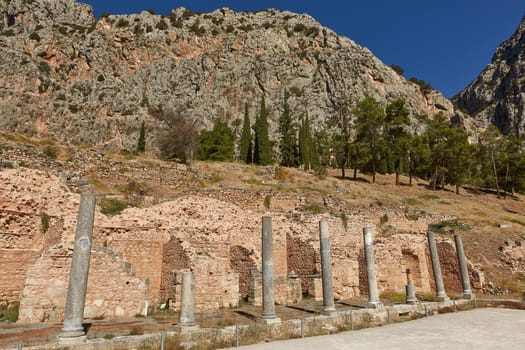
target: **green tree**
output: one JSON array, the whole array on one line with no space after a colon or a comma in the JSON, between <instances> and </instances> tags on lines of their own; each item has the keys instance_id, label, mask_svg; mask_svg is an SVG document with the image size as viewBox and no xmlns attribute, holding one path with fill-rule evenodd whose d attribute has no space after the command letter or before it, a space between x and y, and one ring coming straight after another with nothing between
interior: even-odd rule
<instances>
[{"instance_id":1,"label":"green tree","mask_svg":"<svg viewBox=\"0 0 525 350\"><path fill-rule=\"evenodd\" d=\"M337 132L332 135L332 147L335 151L335 157L337 165L341 170L341 178L344 179L346 175L345 170L348 165L350 157L350 129L351 125L348 106L344 102L340 102L339 107L339 114L337 119L335 122Z\"/></svg>"},{"instance_id":2,"label":"green tree","mask_svg":"<svg viewBox=\"0 0 525 350\"><path fill-rule=\"evenodd\" d=\"M410 141L410 134L407 129L410 124L409 112L405 105L404 99L399 98L388 104L386 108L384 132L384 137L389 154L393 162L394 171L396 176L395 181L396 185L400 185L400 175L402 164L406 162Z\"/></svg>"},{"instance_id":3,"label":"green tree","mask_svg":"<svg viewBox=\"0 0 525 350\"><path fill-rule=\"evenodd\" d=\"M239 148L240 152L239 156L240 160L248 164L252 163L253 158L252 157L252 135L250 121L249 117L248 104L245 104L245 108L244 115L242 130L240 138L240 146Z\"/></svg>"},{"instance_id":4,"label":"green tree","mask_svg":"<svg viewBox=\"0 0 525 350\"><path fill-rule=\"evenodd\" d=\"M485 186L496 188L497 197L501 198L500 187L500 180L499 173L504 164L505 156L504 152L505 146L503 137L499 131L495 126L492 125L487 128L487 130L480 135L479 142L479 153L478 155L480 163L480 177L484 182Z\"/></svg>"},{"instance_id":5,"label":"green tree","mask_svg":"<svg viewBox=\"0 0 525 350\"><path fill-rule=\"evenodd\" d=\"M309 118L307 114L302 116L300 120L299 137L299 152L300 162L302 166L303 164L305 170L316 169L320 169L320 164L318 151L316 145L316 141L312 135Z\"/></svg>"},{"instance_id":6,"label":"green tree","mask_svg":"<svg viewBox=\"0 0 525 350\"><path fill-rule=\"evenodd\" d=\"M410 140L408 152L409 152L409 185L412 185L413 176L417 176L423 178L428 178L428 170L430 166L430 150L425 135L413 135Z\"/></svg>"},{"instance_id":7,"label":"green tree","mask_svg":"<svg viewBox=\"0 0 525 350\"><path fill-rule=\"evenodd\" d=\"M254 161L254 163L261 165L267 165L272 163L272 149L269 137L268 112L265 104L265 100L264 95L261 100L260 107L260 112L256 120L255 125Z\"/></svg>"},{"instance_id":8,"label":"green tree","mask_svg":"<svg viewBox=\"0 0 525 350\"><path fill-rule=\"evenodd\" d=\"M509 179L510 181L510 191L512 196L516 195L515 194L517 185L523 182L523 180L525 173L525 155L522 148L522 140L517 137L511 136L507 137L505 150L506 154L505 161L506 159L505 184L505 191L509 192Z\"/></svg>"},{"instance_id":9,"label":"green tree","mask_svg":"<svg viewBox=\"0 0 525 350\"><path fill-rule=\"evenodd\" d=\"M354 125L357 135L357 139L361 144L366 145L366 148L370 157L370 162L372 177L372 183L375 183L376 168L382 140L382 129L385 119L385 112L382 105L372 97L366 97L357 104L353 111L356 117Z\"/></svg>"},{"instance_id":10,"label":"green tree","mask_svg":"<svg viewBox=\"0 0 525 350\"><path fill-rule=\"evenodd\" d=\"M447 151L448 144L447 141L450 136L450 126L448 121L444 114L441 112L434 116L434 118L430 121L427 129L424 134L430 151L430 170L432 174L432 189L436 191L439 179L443 188L445 182Z\"/></svg>"},{"instance_id":11,"label":"green tree","mask_svg":"<svg viewBox=\"0 0 525 350\"><path fill-rule=\"evenodd\" d=\"M472 160L472 149L469 144L467 133L462 129L451 127L447 136L446 153L447 183L454 185L455 187L456 194L460 194L459 190L460 186L467 182L469 179L469 171Z\"/></svg>"},{"instance_id":12,"label":"green tree","mask_svg":"<svg viewBox=\"0 0 525 350\"><path fill-rule=\"evenodd\" d=\"M145 123L146 122L142 121L137 144L137 153L144 153L145 151Z\"/></svg>"},{"instance_id":13,"label":"green tree","mask_svg":"<svg viewBox=\"0 0 525 350\"><path fill-rule=\"evenodd\" d=\"M203 130L199 135L197 151L197 158L200 160L227 161L233 161L234 157L234 149L235 133L226 123L217 118L215 122L212 130Z\"/></svg>"},{"instance_id":14,"label":"green tree","mask_svg":"<svg viewBox=\"0 0 525 350\"><path fill-rule=\"evenodd\" d=\"M297 144L296 129L288 102L290 95L289 91L285 91L283 99L282 112L279 118L279 128L280 138L279 142L280 160L280 165L291 167L297 165Z\"/></svg>"}]
</instances>

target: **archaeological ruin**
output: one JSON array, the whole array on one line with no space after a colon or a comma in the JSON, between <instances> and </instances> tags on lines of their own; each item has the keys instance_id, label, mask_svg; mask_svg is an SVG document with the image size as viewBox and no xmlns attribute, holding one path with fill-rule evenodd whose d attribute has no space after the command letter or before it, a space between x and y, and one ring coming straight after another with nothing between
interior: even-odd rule
<instances>
[{"instance_id":1,"label":"archaeological ruin","mask_svg":"<svg viewBox=\"0 0 525 350\"><path fill-rule=\"evenodd\" d=\"M179 311L188 270L194 280L193 300L187 323L193 323L191 314L238 306L240 302L249 302L262 307L261 319L277 319L273 304L295 304L303 298L323 299L323 290L328 291L324 296L326 313L333 313L333 300L346 300L369 294L368 304L378 306L380 294L385 291L405 292L408 283L419 293L432 293L438 284L437 299L446 297L444 289L467 293L465 276L459 272L465 270L474 288L479 288L483 282L481 273L466 260L458 247L459 267L452 238L427 234L428 224L444 217L425 216L412 220L401 213L389 212L389 234L372 234L384 213L376 208L347 213L347 226L335 215L306 213L297 209L302 199L298 196L274 193L271 211L262 205L265 193L249 193L233 190L187 193L174 200L163 202L143 209L130 208L118 215L108 218L95 207L92 240L86 238L83 245L74 238L81 195L70 192L54 174L22 168L0 171L0 225L5 238L0 243L0 263L5 272L0 277L0 304L20 303L20 322L65 322L64 332L76 326L68 327L68 278L77 247L90 248L90 261L83 317L114 319L146 314L161 306ZM43 212L49 219L47 230L42 229ZM264 246L271 246L271 256L263 254Z\"/></svg>"}]
</instances>

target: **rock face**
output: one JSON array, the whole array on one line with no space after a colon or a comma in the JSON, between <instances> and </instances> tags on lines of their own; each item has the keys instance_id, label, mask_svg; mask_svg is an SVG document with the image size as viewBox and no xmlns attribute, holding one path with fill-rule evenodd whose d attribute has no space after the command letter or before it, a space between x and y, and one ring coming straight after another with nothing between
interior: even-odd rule
<instances>
[{"instance_id":1,"label":"rock face","mask_svg":"<svg viewBox=\"0 0 525 350\"><path fill-rule=\"evenodd\" d=\"M455 102L459 108L464 110L473 115L479 128L483 128L491 124L496 125L503 133L521 135L525 132L525 82L523 78L525 71L525 16L515 33L497 49L492 61L472 83L455 97Z\"/></svg>"},{"instance_id":2,"label":"rock face","mask_svg":"<svg viewBox=\"0 0 525 350\"><path fill-rule=\"evenodd\" d=\"M183 8L176 9L166 17L149 13L104 17L96 21L89 6L70 0L0 0L0 61L7 63L0 66L0 125L2 129L58 139L67 142L131 149L135 147L142 121L146 119L149 141L155 141L156 132L163 126L154 116L158 112L187 106L187 113L200 121L199 127L209 127L215 117L222 117L231 122L242 117L247 102L253 120L261 98L265 96L270 112L271 128L275 130L284 91L289 90L292 94L290 106L297 115L307 112L316 126L337 115L343 101L351 106L368 94L384 103L399 97L405 98L412 115L426 114L431 116L440 111L453 115L453 105L437 91L422 93L417 85L408 81L384 64L368 50L322 26L309 16L274 10L236 13L224 8L211 13L197 14Z\"/></svg>"}]
</instances>

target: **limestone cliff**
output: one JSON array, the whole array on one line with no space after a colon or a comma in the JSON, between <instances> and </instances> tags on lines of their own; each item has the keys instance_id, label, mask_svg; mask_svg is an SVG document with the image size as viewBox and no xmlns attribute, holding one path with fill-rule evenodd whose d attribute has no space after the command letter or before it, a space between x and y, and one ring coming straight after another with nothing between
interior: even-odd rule
<instances>
[{"instance_id":1,"label":"limestone cliff","mask_svg":"<svg viewBox=\"0 0 525 350\"><path fill-rule=\"evenodd\" d=\"M524 77L525 69L525 16L515 33L496 50L491 62L472 83L455 97L455 101L458 107L473 115L479 128L484 128L491 124L495 125L503 132L507 134L523 135L525 131L525 81Z\"/></svg>"},{"instance_id":2,"label":"limestone cliff","mask_svg":"<svg viewBox=\"0 0 525 350\"><path fill-rule=\"evenodd\" d=\"M98 20L94 18L90 7L71 0L0 0L0 128L77 143L85 143L98 146L109 145L119 148L135 147L142 119L147 121L148 137L154 141L155 133L161 126L154 116L156 111L187 105L190 113L201 121L200 127L210 126L212 119L219 116L231 121L242 117L245 103L249 105L252 119L256 113L261 96L265 96L274 123L278 117L284 90L292 91L291 108L298 114L307 112L317 126L336 114L342 101L352 104L369 94L383 102L404 97L413 115L425 114L432 115L441 110L453 115L453 105L437 91L422 93L418 86L408 81L379 60L368 50L324 27L308 15L274 10L237 13L225 8L209 13L197 14L183 8L175 9L167 17L146 13L117 16L105 16Z\"/></svg>"}]
</instances>

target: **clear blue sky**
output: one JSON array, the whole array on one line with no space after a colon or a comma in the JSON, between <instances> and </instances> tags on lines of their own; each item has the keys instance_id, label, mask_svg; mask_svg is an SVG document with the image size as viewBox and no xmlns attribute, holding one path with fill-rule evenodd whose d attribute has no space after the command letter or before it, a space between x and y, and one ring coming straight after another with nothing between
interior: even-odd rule
<instances>
[{"instance_id":1,"label":"clear blue sky","mask_svg":"<svg viewBox=\"0 0 525 350\"><path fill-rule=\"evenodd\" d=\"M174 8L182 6L194 11L207 12L223 7L228 7L237 11L245 11L272 8L308 14L317 19L320 23L368 48L386 64L397 64L405 70L404 75L408 78L413 76L426 81L450 98L469 84L490 61L497 47L505 40L513 34L525 12L525 3L521 0L443 0L439 1L403 0L394 1L390 0L357 1L339 0L223 0L155 0L143 1L133 0L119 1L97 0L79 0L93 5L96 17L105 12L115 14L136 13L149 8L160 14L167 14Z\"/></svg>"}]
</instances>

